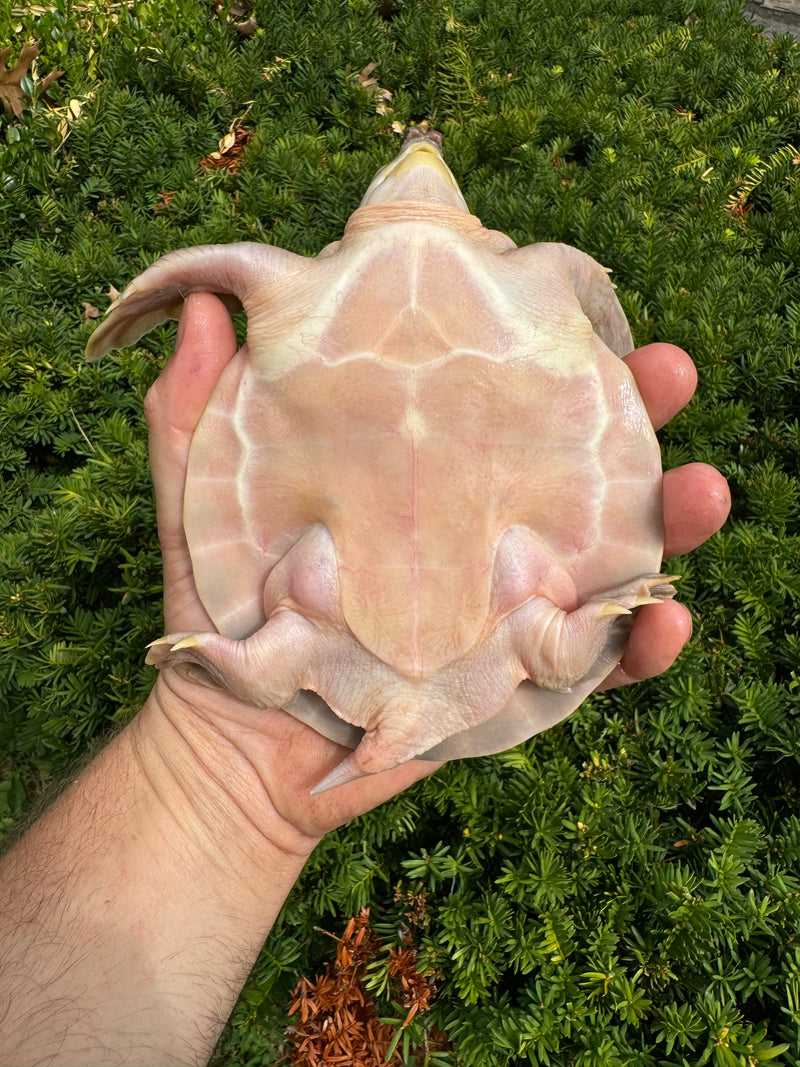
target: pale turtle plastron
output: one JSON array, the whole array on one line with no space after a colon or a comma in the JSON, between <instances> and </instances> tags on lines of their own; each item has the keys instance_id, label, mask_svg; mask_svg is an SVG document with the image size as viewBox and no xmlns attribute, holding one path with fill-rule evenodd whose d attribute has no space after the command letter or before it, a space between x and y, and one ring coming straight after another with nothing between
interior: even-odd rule
<instances>
[{"instance_id":1,"label":"pale turtle plastron","mask_svg":"<svg viewBox=\"0 0 800 1067\"><path fill-rule=\"evenodd\" d=\"M185 295L198 290L235 296L248 314L247 342L224 370L195 432L188 462L184 522L198 594L219 633L170 634L151 645L147 661L159 667L196 664L207 680L264 709L282 708L354 751L316 789L320 790L418 758L442 760L505 750L566 717L607 675L622 656L632 611L673 595L670 576L659 575L663 546L660 450L624 356L633 347L628 324L603 267L573 247L546 243L521 248L471 215L441 152L440 135L414 129L397 157L378 172L339 240L311 259L256 242L191 248L165 255L128 286L88 342L88 359L130 344L165 318L178 316Z\"/></svg>"}]
</instances>

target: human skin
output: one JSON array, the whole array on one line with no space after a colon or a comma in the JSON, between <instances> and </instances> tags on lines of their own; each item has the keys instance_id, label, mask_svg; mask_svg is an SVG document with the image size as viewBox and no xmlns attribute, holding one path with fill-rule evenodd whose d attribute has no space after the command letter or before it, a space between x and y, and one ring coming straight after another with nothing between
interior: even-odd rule
<instances>
[{"instance_id":1,"label":"human skin","mask_svg":"<svg viewBox=\"0 0 800 1067\"><path fill-rule=\"evenodd\" d=\"M341 760L345 751L282 712L258 710L175 669L165 669L140 713L67 788L0 863L0 1063L17 1065L161 1065L205 1063L287 895L318 841L330 830L363 813L435 770L439 764L415 761L312 797L309 790ZM212 625L197 597L182 527L182 498L191 435L220 372L237 348L230 319L219 299L196 293L187 299L176 352L145 400L164 569L165 631L208 630ZM730 507L726 482L713 468L694 463L664 474L665 556L692 550L721 526ZM691 632L690 615L680 603L668 601L638 611L624 659L605 684L622 684L660 673L672 664ZM655 426L660 426L689 401L697 380L687 355L670 345L650 345L627 357Z\"/></svg>"}]
</instances>

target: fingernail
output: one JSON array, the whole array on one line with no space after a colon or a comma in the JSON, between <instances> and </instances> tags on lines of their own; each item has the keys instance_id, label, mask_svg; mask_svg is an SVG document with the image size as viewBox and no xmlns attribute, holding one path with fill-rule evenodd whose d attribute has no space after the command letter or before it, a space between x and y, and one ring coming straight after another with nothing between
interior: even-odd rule
<instances>
[{"instance_id":1,"label":"fingernail","mask_svg":"<svg viewBox=\"0 0 800 1067\"><path fill-rule=\"evenodd\" d=\"M179 319L175 345L176 350L179 348L182 342L184 335L188 318L187 301L184 302Z\"/></svg>"}]
</instances>

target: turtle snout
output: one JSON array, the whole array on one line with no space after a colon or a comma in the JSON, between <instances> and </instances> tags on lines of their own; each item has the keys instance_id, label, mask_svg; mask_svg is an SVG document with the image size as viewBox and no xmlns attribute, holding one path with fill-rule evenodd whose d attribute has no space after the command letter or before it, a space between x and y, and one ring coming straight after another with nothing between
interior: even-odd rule
<instances>
[{"instance_id":1,"label":"turtle snout","mask_svg":"<svg viewBox=\"0 0 800 1067\"><path fill-rule=\"evenodd\" d=\"M361 203L362 207L379 205L400 201L413 202L423 205L446 205L468 213L468 209L454 176L445 162L441 150L443 135L438 131L412 127L407 131L404 144L399 154L376 174ZM424 214L424 207L420 207L420 214Z\"/></svg>"},{"instance_id":2,"label":"turtle snout","mask_svg":"<svg viewBox=\"0 0 800 1067\"><path fill-rule=\"evenodd\" d=\"M407 144L413 141L424 140L428 141L441 151L443 142L443 136L440 131L429 129L424 129L418 126L412 126L407 129L404 144Z\"/></svg>"}]
</instances>

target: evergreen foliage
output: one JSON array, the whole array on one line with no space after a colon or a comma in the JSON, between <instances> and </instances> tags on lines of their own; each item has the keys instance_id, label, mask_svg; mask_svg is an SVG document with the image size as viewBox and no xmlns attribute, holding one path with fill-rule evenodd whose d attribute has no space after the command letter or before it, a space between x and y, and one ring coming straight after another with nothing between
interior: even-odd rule
<instances>
[{"instance_id":1,"label":"evergreen foliage","mask_svg":"<svg viewBox=\"0 0 800 1067\"><path fill-rule=\"evenodd\" d=\"M92 310L160 254L192 243L261 239L309 255L337 237L374 172L400 145L392 124L426 120L444 132L447 157L475 214L519 243L563 239L610 266L637 341L670 340L691 352L701 374L697 398L661 435L666 467L700 459L719 466L731 482L735 510L726 528L695 554L669 563L696 621L692 642L674 669L652 682L594 697L565 723L503 756L456 763L320 844L249 981L216 1056L217 1064L271 1064L279 1061L291 990L300 976L321 972L331 953L319 924L336 933L365 905L388 950L408 926L438 991L430 1012L415 1016L398 1048L419 1049L438 1026L451 1043L431 1042L430 1066L501 1067L520 1064L586 1067L731 1067L800 1063L800 663L798 539L800 280L800 48L788 38L769 40L719 0L394 0L263 0L256 5L258 32L246 39L208 3L156 0L116 4L51 0L49 7L0 8L0 49L38 39L42 54L21 83L28 107L0 119L0 815L8 828L46 782L140 705L153 680L141 650L161 632L159 559L141 405L174 335L166 326L100 367L81 361ZM253 132L238 172L197 166L238 122ZM369 985L397 1027L403 1020L380 958L371 965ZM370 63L388 100L357 78ZM43 92L46 73L64 70Z\"/></svg>"}]
</instances>

